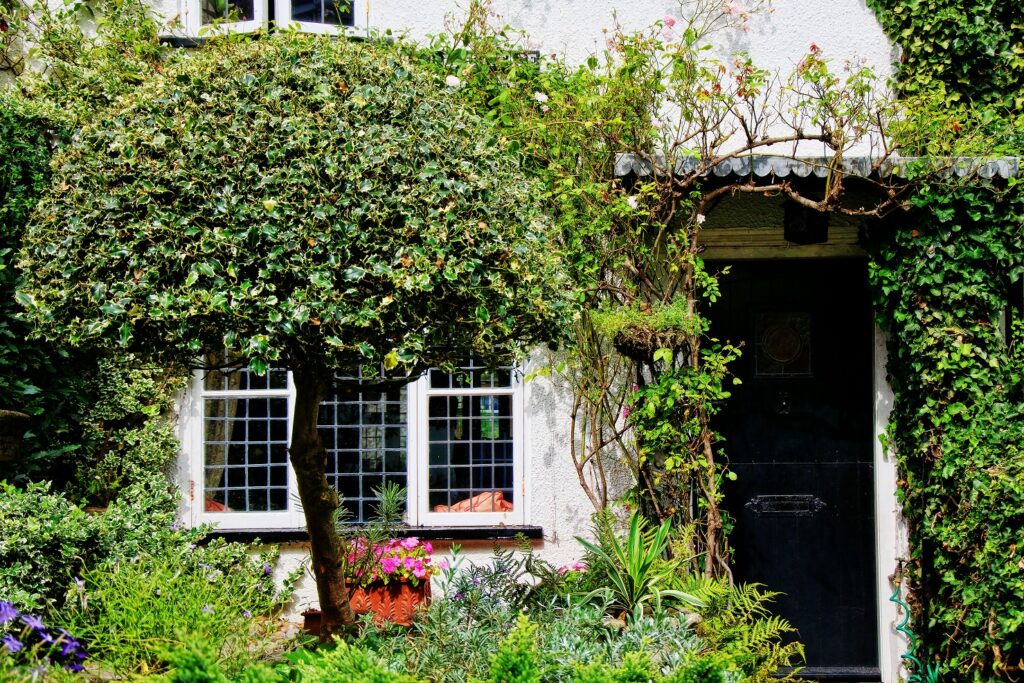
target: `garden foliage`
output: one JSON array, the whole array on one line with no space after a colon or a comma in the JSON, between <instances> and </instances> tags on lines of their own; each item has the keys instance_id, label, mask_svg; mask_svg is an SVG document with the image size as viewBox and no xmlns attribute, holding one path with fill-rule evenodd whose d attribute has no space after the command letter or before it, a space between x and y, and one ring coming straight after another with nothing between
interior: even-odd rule
<instances>
[{"instance_id":1,"label":"garden foliage","mask_svg":"<svg viewBox=\"0 0 1024 683\"><path fill-rule=\"evenodd\" d=\"M1024 272L1024 204L1019 185L1009 190L976 184L955 189L922 187L916 195L913 226L884 232L879 238L870 271L879 318L890 334L888 369L896 400L887 439L897 453L901 476L900 493L910 532L910 562L907 571L915 627L925 649L917 655L930 664L939 664L946 675L965 680L1013 679L1024 667L1024 548L1019 531L1024 527L1024 423L1024 358L1021 351L1021 276Z\"/></svg>"},{"instance_id":2,"label":"garden foliage","mask_svg":"<svg viewBox=\"0 0 1024 683\"><path fill-rule=\"evenodd\" d=\"M121 675L165 669L169 648L181 647L187 634L204 638L218 664L233 673L268 649L273 616L286 601L299 574L284 577L283 587L275 581L276 549L255 552L248 546L204 539L205 529L184 529L176 522L178 499L164 478L158 477L128 486L103 515L89 515L44 484L30 484L24 491L4 483L0 497L0 594L21 612L39 615L87 642L93 667Z\"/></svg>"},{"instance_id":3,"label":"garden foliage","mask_svg":"<svg viewBox=\"0 0 1024 683\"><path fill-rule=\"evenodd\" d=\"M21 253L26 282L18 297L41 334L74 347L114 343L167 367L191 367L208 354L230 353L211 364L243 363L260 374L273 365L292 370L296 391L290 454L311 537L325 634L353 618L342 578L342 548L332 520L339 499L325 477L317 421L319 405L337 377L358 377L363 367L378 369L392 381L404 383L431 366L450 367L474 352L483 358L514 354L523 343L556 340L568 311L564 280L534 185L485 122L453 96L450 88L386 44L340 41L280 32L262 41L223 39L150 80L94 124L85 126L55 160L54 180L36 212Z\"/></svg>"},{"instance_id":4,"label":"garden foliage","mask_svg":"<svg viewBox=\"0 0 1024 683\"><path fill-rule=\"evenodd\" d=\"M1024 378L1021 350L1021 276L1024 272L1024 200L1019 179L1007 182L919 183L906 216L880 228L873 238L871 272L879 322L889 333L889 373L896 400L886 440L896 451L900 472L900 495L910 534L910 557L904 575L922 650L914 654L930 669L939 668L945 680L1016 680L1024 671L1024 567L1020 529L1024 526L1024 455L1021 451ZM1020 155L1024 149L1024 14L1019 3L875 0L872 4L890 37L903 48L899 85L916 102L939 102L943 111L931 124L957 133L954 148L928 144L910 148L918 154L977 154Z\"/></svg>"}]
</instances>

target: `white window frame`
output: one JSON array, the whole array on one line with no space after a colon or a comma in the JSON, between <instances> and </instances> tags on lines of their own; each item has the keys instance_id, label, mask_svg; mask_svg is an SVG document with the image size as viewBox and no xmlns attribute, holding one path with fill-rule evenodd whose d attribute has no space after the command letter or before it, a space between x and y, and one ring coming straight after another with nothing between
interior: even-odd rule
<instances>
[{"instance_id":1,"label":"white window frame","mask_svg":"<svg viewBox=\"0 0 1024 683\"><path fill-rule=\"evenodd\" d=\"M351 26L292 20L292 0L275 0L274 17L269 16L268 7L268 0L254 0L253 12L254 18L248 21L234 22L224 22L217 24L202 24L202 0L182 0L181 12L182 23L187 36L198 37L209 34L217 35L231 32L242 33L254 32L266 28L271 18L279 27L292 27L307 33L342 34L363 28L359 20L368 18L369 0L352 0L352 12L353 22Z\"/></svg>"},{"instance_id":2,"label":"white window frame","mask_svg":"<svg viewBox=\"0 0 1024 683\"><path fill-rule=\"evenodd\" d=\"M519 368L513 368L511 387L430 389L427 374L407 386L407 521L412 527L492 527L525 525L528 519L528 476L525 453L526 440L524 379ZM500 395L512 396L513 472L515 494L512 512L474 512L452 513L432 512L429 508L428 484L429 442L428 419L428 397L440 395ZM182 518L193 526L211 524L222 530L296 530L306 528L293 468L289 462L287 469L289 496L286 510L268 512L206 512L205 507L205 400L211 398L240 398L283 397L288 399L287 435L290 444L292 431L295 391L291 373L287 374L287 389L208 390L204 382L206 371L196 371L190 387L179 399L179 436L184 453L179 473L184 495Z\"/></svg>"},{"instance_id":3,"label":"white window frame","mask_svg":"<svg viewBox=\"0 0 1024 683\"><path fill-rule=\"evenodd\" d=\"M527 503L527 475L525 466L524 381L517 367L511 371L511 387L455 388L434 389L429 386L429 377L418 379L412 420L416 427L414 443L417 453L409 461L417 463L416 481L417 500L410 502L410 510L415 502L419 524L423 526L509 526L525 524ZM429 398L436 396L488 396L509 395L512 401L513 476L514 488L513 510L509 512L433 512L429 504Z\"/></svg>"},{"instance_id":4,"label":"white window frame","mask_svg":"<svg viewBox=\"0 0 1024 683\"><path fill-rule=\"evenodd\" d=\"M228 33L246 33L253 32L266 28L269 18L267 14L267 0L253 0L253 19L248 21L228 22L222 22L214 24L203 24L202 9L202 0L184 0L184 5L182 9L183 25L188 36L197 37L205 35L222 35Z\"/></svg>"},{"instance_id":5,"label":"white window frame","mask_svg":"<svg viewBox=\"0 0 1024 683\"><path fill-rule=\"evenodd\" d=\"M299 21L291 18L293 0L275 0L275 22L278 27L295 27L299 32L326 34L343 34L360 28L360 11L365 17L367 6L367 0L351 0L353 25L339 25L314 22Z\"/></svg>"},{"instance_id":6,"label":"white window frame","mask_svg":"<svg viewBox=\"0 0 1024 683\"><path fill-rule=\"evenodd\" d=\"M286 465L288 492L286 509L279 511L253 512L207 512L205 508L205 400L215 398L258 398L267 397L286 398L288 406L287 425L287 438L290 443L292 431L295 392L289 372L286 389L206 390L204 381L207 371L194 372L192 385L181 404L181 441L187 457L189 474L186 500L191 525L213 524L222 529L288 529L305 528L304 515L299 497L294 470L289 461Z\"/></svg>"}]
</instances>

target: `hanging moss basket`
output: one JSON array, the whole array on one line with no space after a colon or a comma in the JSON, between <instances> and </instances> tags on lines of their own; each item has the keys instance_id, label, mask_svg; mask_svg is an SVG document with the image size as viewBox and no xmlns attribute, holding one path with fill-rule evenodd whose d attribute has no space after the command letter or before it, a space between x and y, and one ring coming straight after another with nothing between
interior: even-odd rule
<instances>
[{"instance_id":1,"label":"hanging moss basket","mask_svg":"<svg viewBox=\"0 0 1024 683\"><path fill-rule=\"evenodd\" d=\"M30 418L27 414L16 411L0 409L0 462L12 462L20 459L23 455L24 435L28 428Z\"/></svg>"},{"instance_id":2,"label":"hanging moss basket","mask_svg":"<svg viewBox=\"0 0 1024 683\"><path fill-rule=\"evenodd\" d=\"M658 349L665 348L680 351L687 348L690 337L686 332L672 329L660 330L645 326L637 325L629 325L616 333L613 339L614 346L620 353L636 361L643 362L648 361Z\"/></svg>"}]
</instances>

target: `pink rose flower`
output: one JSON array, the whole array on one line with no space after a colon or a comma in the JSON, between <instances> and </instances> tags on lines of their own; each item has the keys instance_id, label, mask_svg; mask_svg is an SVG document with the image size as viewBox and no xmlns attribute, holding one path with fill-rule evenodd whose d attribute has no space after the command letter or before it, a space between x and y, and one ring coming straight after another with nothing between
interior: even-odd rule
<instances>
[{"instance_id":1,"label":"pink rose flower","mask_svg":"<svg viewBox=\"0 0 1024 683\"><path fill-rule=\"evenodd\" d=\"M671 15L665 15L663 19L663 23L666 27L673 28L676 23L676 19Z\"/></svg>"}]
</instances>

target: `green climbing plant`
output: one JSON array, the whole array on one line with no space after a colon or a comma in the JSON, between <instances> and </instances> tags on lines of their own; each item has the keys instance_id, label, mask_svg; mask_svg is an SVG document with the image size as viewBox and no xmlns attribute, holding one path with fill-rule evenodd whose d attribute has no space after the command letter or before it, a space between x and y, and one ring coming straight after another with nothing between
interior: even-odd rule
<instances>
[{"instance_id":1,"label":"green climbing plant","mask_svg":"<svg viewBox=\"0 0 1024 683\"><path fill-rule=\"evenodd\" d=\"M870 271L879 321L889 333L889 373L896 400L886 440L895 451L900 473L899 492L909 530L910 559L902 571L913 630L919 640L911 653L911 675L922 681L941 674L944 680L1017 680L1024 671L1024 520L1024 454L1021 450L1022 426L1021 275L1024 270L1024 200L1019 179L919 184L911 201L911 212L876 234ZM1024 151L1024 10L1020 4L987 0L874 0L870 1L891 39L901 46L900 88L917 106L908 119L924 120L946 140L909 146L910 152L925 155L988 154L1018 156Z\"/></svg>"}]
</instances>

